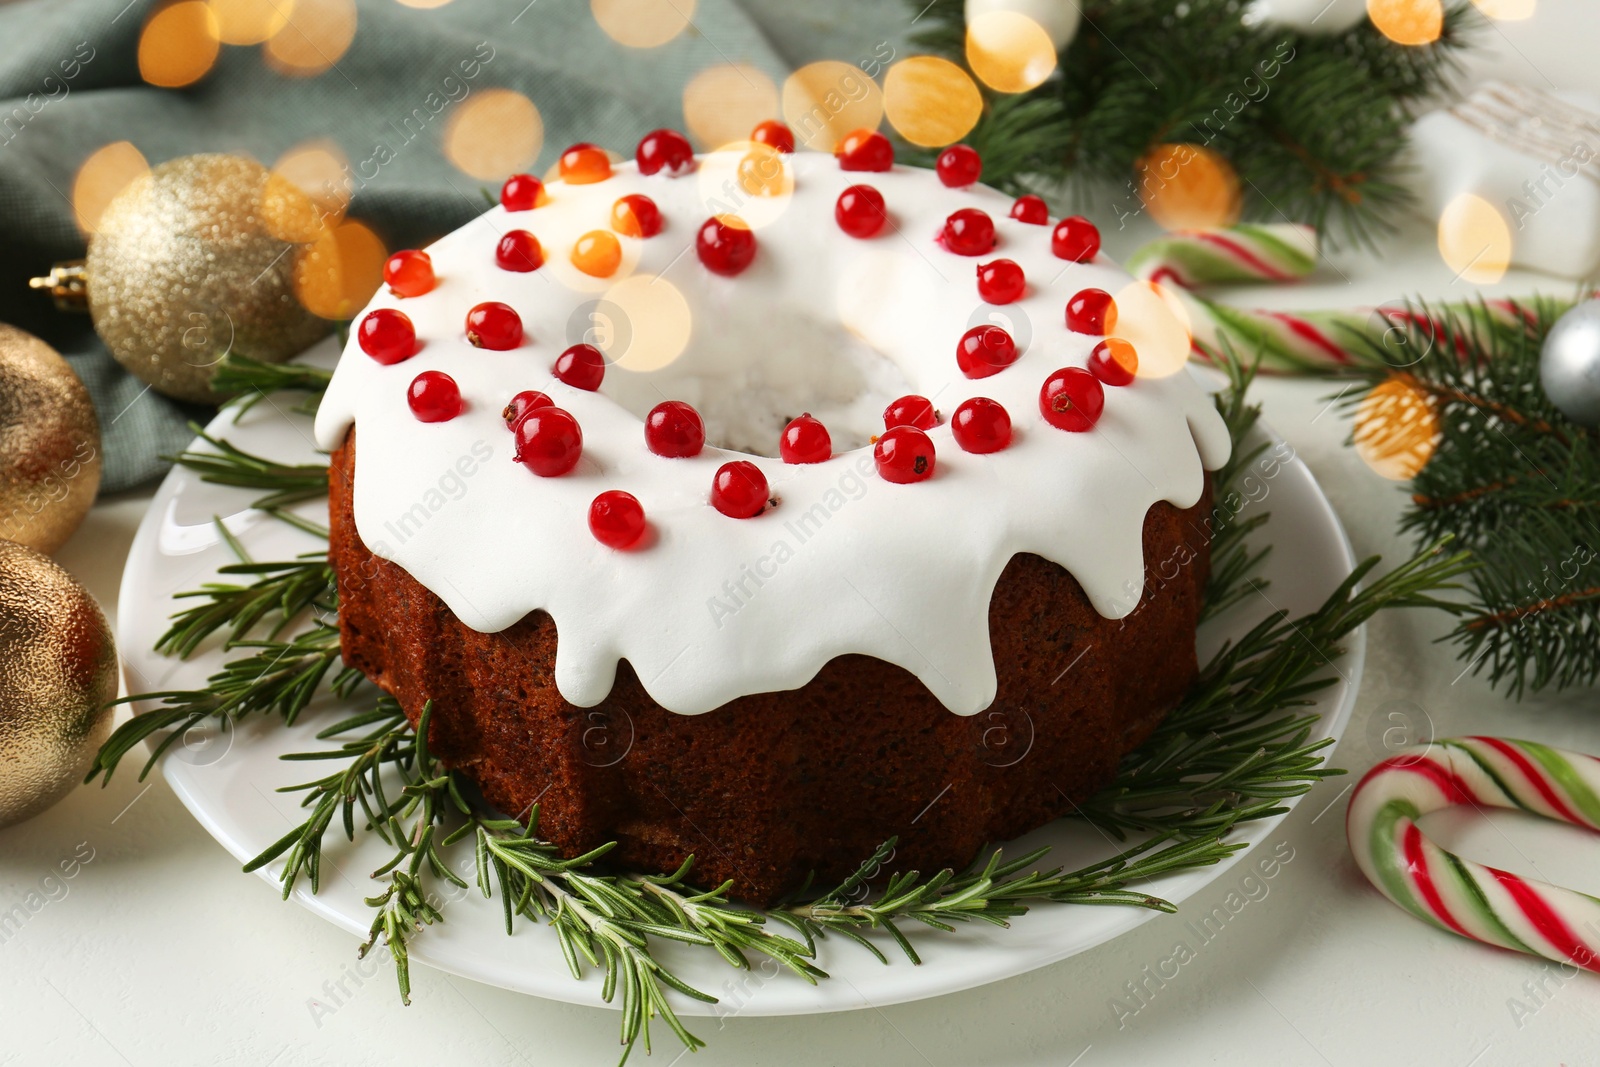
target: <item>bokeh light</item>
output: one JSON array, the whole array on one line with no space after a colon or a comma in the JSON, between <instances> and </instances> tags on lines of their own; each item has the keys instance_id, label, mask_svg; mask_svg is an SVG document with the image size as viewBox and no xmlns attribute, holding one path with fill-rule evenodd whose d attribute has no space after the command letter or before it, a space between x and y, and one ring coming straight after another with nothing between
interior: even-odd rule
<instances>
[{"instance_id":1,"label":"bokeh light","mask_svg":"<svg viewBox=\"0 0 1600 1067\"><path fill-rule=\"evenodd\" d=\"M1474 284L1493 284L1504 276L1511 264L1513 241L1509 223L1493 204L1471 193L1463 193L1447 204L1440 216L1438 227L1438 246L1442 259L1461 279Z\"/></svg>"},{"instance_id":2,"label":"bokeh light","mask_svg":"<svg viewBox=\"0 0 1600 1067\"><path fill-rule=\"evenodd\" d=\"M782 116L794 134L797 145L831 153L845 135L857 129L876 129L884 116L883 92L859 67L841 61L818 61L797 69L785 81L782 93Z\"/></svg>"},{"instance_id":3,"label":"bokeh light","mask_svg":"<svg viewBox=\"0 0 1600 1067\"><path fill-rule=\"evenodd\" d=\"M1186 309L1177 296L1162 286L1148 281L1133 280L1114 294L1117 315L1113 334L1134 345L1138 361L1137 375L1143 378L1161 378L1170 376L1183 369L1190 355L1192 343L1192 326Z\"/></svg>"},{"instance_id":4,"label":"bokeh light","mask_svg":"<svg viewBox=\"0 0 1600 1067\"><path fill-rule=\"evenodd\" d=\"M136 180L148 174L150 169L143 155L129 141L117 141L96 150L81 165L73 182L72 201L79 228L86 234L96 232L105 209L118 194Z\"/></svg>"},{"instance_id":5,"label":"bokeh light","mask_svg":"<svg viewBox=\"0 0 1600 1067\"><path fill-rule=\"evenodd\" d=\"M354 0L297 0L284 26L266 42L263 52L268 65L279 73L293 77L312 77L331 69L350 47L357 29L357 12Z\"/></svg>"},{"instance_id":6,"label":"bokeh light","mask_svg":"<svg viewBox=\"0 0 1600 1067\"><path fill-rule=\"evenodd\" d=\"M475 93L459 105L451 115L445 128L443 145L444 155L461 171L480 180L498 179L525 169L533 163L543 144L544 129L541 115L534 103L521 93L496 87Z\"/></svg>"},{"instance_id":7,"label":"bokeh light","mask_svg":"<svg viewBox=\"0 0 1600 1067\"><path fill-rule=\"evenodd\" d=\"M752 129L760 122L778 116L779 96L776 84L759 68L744 63L712 65L694 75L683 89L682 104L687 132L703 148L713 148L748 137Z\"/></svg>"},{"instance_id":8,"label":"bokeh light","mask_svg":"<svg viewBox=\"0 0 1600 1067\"><path fill-rule=\"evenodd\" d=\"M314 314L332 320L349 319L370 300L382 282L382 269L388 254L383 242L366 225L353 221L347 221L327 230L298 254L293 274L294 290L302 305Z\"/></svg>"},{"instance_id":9,"label":"bokeh light","mask_svg":"<svg viewBox=\"0 0 1600 1067\"><path fill-rule=\"evenodd\" d=\"M1520 21L1533 17L1537 6L1537 0L1473 0L1481 13L1490 18L1502 21Z\"/></svg>"},{"instance_id":10,"label":"bokeh light","mask_svg":"<svg viewBox=\"0 0 1600 1067\"><path fill-rule=\"evenodd\" d=\"M914 56L898 62L888 69L883 86L884 111L889 122L906 141L924 147L941 147L960 140L978 123L983 105L981 93L971 77L957 65L945 59L929 56Z\"/></svg>"},{"instance_id":11,"label":"bokeh light","mask_svg":"<svg viewBox=\"0 0 1600 1067\"><path fill-rule=\"evenodd\" d=\"M294 9L295 0L207 0L215 18L219 41L231 45L253 45L262 43L283 29Z\"/></svg>"},{"instance_id":12,"label":"bokeh light","mask_svg":"<svg viewBox=\"0 0 1600 1067\"><path fill-rule=\"evenodd\" d=\"M175 88L192 84L209 72L216 60L220 48L218 22L210 7L202 0L183 0L157 10L147 21L141 33L137 54L140 76L150 85Z\"/></svg>"},{"instance_id":13,"label":"bokeh light","mask_svg":"<svg viewBox=\"0 0 1600 1067\"><path fill-rule=\"evenodd\" d=\"M742 191L750 196L773 197L789 195L793 189L793 178L784 164L783 153L765 143L750 142L736 167L739 186Z\"/></svg>"},{"instance_id":14,"label":"bokeh light","mask_svg":"<svg viewBox=\"0 0 1600 1067\"><path fill-rule=\"evenodd\" d=\"M397 2L404 6L416 9L431 10L447 5L452 0L397 0Z\"/></svg>"},{"instance_id":15,"label":"bokeh light","mask_svg":"<svg viewBox=\"0 0 1600 1067\"><path fill-rule=\"evenodd\" d=\"M1367 0L1368 16L1379 31L1396 43L1415 46L1428 44L1438 39L1442 33L1444 12L1441 0Z\"/></svg>"},{"instance_id":16,"label":"bokeh light","mask_svg":"<svg viewBox=\"0 0 1600 1067\"><path fill-rule=\"evenodd\" d=\"M750 141L735 141L702 156L695 177L703 208L707 216L735 216L742 227L759 231L782 215L792 201L794 185L793 172L785 156L767 145Z\"/></svg>"},{"instance_id":17,"label":"bokeh light","mask_svg":"<svg viewBox=\"0 0 1600 1067\"><path fill-rule=\"evenodd\" d=\"M1025 15L1014 11L990 11L979 14L968 23L965 48L968 65L976 76L992 89L1006 93L1026 92L1043 83L1056 68L1057 53L1048 33L1039 23Z\"/></svg>"},{"instance_id":18,"label":"bokeh light","mask_svg":"<svg viewBox=\"0 0 1600 1067\"><path fill-rule=\"evenodd\" d=\"M647 324L650 328L627 330L628 340L624 351L614 352L606 345L600 345L609 359L625 370L644 373L662 369L676 360L687 347L692 332L692 314L689 305L679 290L666 278L645 274L637 274L622 280L605 292L604 299L618 307L627 322Z\"/></svg>"},{"instance_id":19,"label":"bokeh light","mask_svg":"<svg viewBox=\"0 0 1600 1067\"><path fill-rule=\"evenodd\" d=\"M1354 421L1353 439L1358 455L1379 475L1395 481L1410 481L1424 468L1434 453L1440 438L1438 415L1431 400L1407 378L1394 376L1371 390L1358 407Z\"/></svg>"},{"instance_id":20,"label":"bokeh light","mask_svg":"<svg viewBox=\"0 0 1600 1067\"><path fill-rule=\"evenodd\" d=\"M1242 189L1238 175L1226 158L1205 146L1181 143L1159 145L1139 162L1139 192L1143 205L1157 223L1168 230L1190 230L1231 226L1238 221L1242 210Z\"/></svg>"},{"instance_id":21,"label":"bokeh light","mask_svg":"<svg viewBox=\"0 0 1600 1067\"><path fill-rule=\"evenodd\" d=\"M352 193L351 180L347 177L348 161L338 144L328 138L319 138L296 145L281 156L271 168L271 176L289 182L308 197L322 223L331 226L340 221L348 207ZM312 239L304 236L298 240Z\"/></svg>"},{"instance_id":22,"label":"bokeh light","mask_svg":"<svg viewBox=\"0 0 1600 1067\"><path fill-rule=\"evenodd\" d=\"M599 27L615 41L627 47L644 49L662 46L681 33L690 23L696 9L696 0L590 0L591 11Z\"/></svg>"}]
</instances>

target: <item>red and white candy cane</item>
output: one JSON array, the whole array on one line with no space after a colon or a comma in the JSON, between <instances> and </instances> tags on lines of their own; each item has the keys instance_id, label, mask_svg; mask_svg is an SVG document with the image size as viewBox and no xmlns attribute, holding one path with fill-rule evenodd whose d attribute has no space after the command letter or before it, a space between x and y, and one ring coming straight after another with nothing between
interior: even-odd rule
<instances>
[{"instance_id":1,"label":"red and white candy cane","mask_svg":"<svg viewBox=\"0 0 1600 1067\"><path fill-rule=\"evenodd\" d=\"M1416 825L1423 814L1457 805L1519 809L1600 831L1600 759L1531 742L1482 736L1438 741L1406 748L1373 767L1355 788L1347 814L1346 833L1356 862L1370 882L1392 901L1429 923L1475 940L1600 972L1600 899L1460 858L1430 841Z\"/></svg>"}]
</instances>

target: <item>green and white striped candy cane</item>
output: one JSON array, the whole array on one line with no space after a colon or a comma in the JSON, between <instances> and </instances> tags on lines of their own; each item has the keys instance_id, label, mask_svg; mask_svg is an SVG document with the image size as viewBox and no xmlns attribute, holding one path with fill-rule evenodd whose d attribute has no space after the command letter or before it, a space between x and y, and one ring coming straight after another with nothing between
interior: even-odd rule
<instances>
[{"instance_id":1,"label":"green and white striped candy cane","mask_svg":"<svg viewBox=\"0 0 1600 1067\"><path fill-rule=\"evenodd\" d=\"M1347 840L1360 869L1380 892L1418 918L1470 939L1600 972L1600 899L1464 859L1432 843L1416 824L1426 813L1457 805L1519 809L1600 831L1600 759L1521 740L1474 736L1408 747L1374 766L1354 789L1346 819Z\"/></svg>"}]
</instances>

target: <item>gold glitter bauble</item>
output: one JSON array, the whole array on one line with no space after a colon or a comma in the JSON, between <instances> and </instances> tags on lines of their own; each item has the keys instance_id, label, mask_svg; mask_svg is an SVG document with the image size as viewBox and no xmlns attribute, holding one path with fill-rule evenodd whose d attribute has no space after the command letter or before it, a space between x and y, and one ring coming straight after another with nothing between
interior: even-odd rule
<instances>
[{"instance_id":1,"label":"gold glitter bauble","mask_svg":"<svg viewBox=\"0 0 1600 1067\"><path fill-rule=\"evenodd\" d=\"M94 501L101 478L102 461L97 418L87 390L66 361L52 347L20 329L0 323L0 536L48 554L61 546L77 528Z\"/></svg>"},{"instance_id":2,"label":"gold glitter bauble","mask_svg":"<svg viewBox=\"0 0 1600 1067\"><path fill-rule=\"evenodd\" d=\"M107 621L94 600L73 577L47 557L9 541L0 541L0 828L30 818L51 806L81 781L110 730L113 712L108 705L117 692L117 656Z\"/></svg>"},{"instance_id":3,"label":"gold glitter bauble","mask_svg":"<svg viewBox=\"0 0 1600 1067\"><path fill-rule=\"evenodd\" d=\"M283 362L328 332L329 323L306 310L294 296L293 274L299 248L318 234L316 208L305 194L249 158L224 155L197 155L169 161L131 183L107 206L89 246L86 264L89 305L96 329L116 359L132 373L166 395L197 402L217 402L209 383L215 366L229 352L266 362Z\"/></svg>"}]
</instances>

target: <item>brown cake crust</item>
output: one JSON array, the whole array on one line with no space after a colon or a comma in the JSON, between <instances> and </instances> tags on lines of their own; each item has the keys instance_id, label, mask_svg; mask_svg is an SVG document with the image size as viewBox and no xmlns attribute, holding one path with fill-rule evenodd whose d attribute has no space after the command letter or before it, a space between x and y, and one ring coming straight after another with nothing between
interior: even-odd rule
<instances>
[{"instance_id":1,"label":"brown cake crust","mask_svg":"<svg viewBox=\"0 0 1600 1067\"><path fill-rule=\"evenodd\" d=\"M1004 569L990 603L990 634L1000 687L991 708L970 718L951 714L909 671L863 655L838 656L800 689L742 697L703 715L676 715L654 703L624 660L609 697L592 709L565 702L553 682L557 634L551 616L537 610L498 634L474 632L398 565L371 555L356 532L352 509L355 445L353 429L331 462L330 559L337 573L343 658L397 698L414 724L426 700L434 700L430 742L436 754L474 780L491 803L513 815L540 804L539 832L569 856L617 840L611 859L634 870L669 872L693 854L695 883L710 886L731 879L739 899L768 904L814 871L821 885L841 880L891 835L899 838L892 869L962 867L987 843L1008 840L1065 814L1109 782L1120 758L1143 740L1186 692L1197 674L1195 634L1208 568L1209 489L1193 508L1153 505L1144 524L1146 587L1139 609L1120 622L1100 617L1070 573L1036 555L1018 554Z\"/></svg>"}]
</instances>

